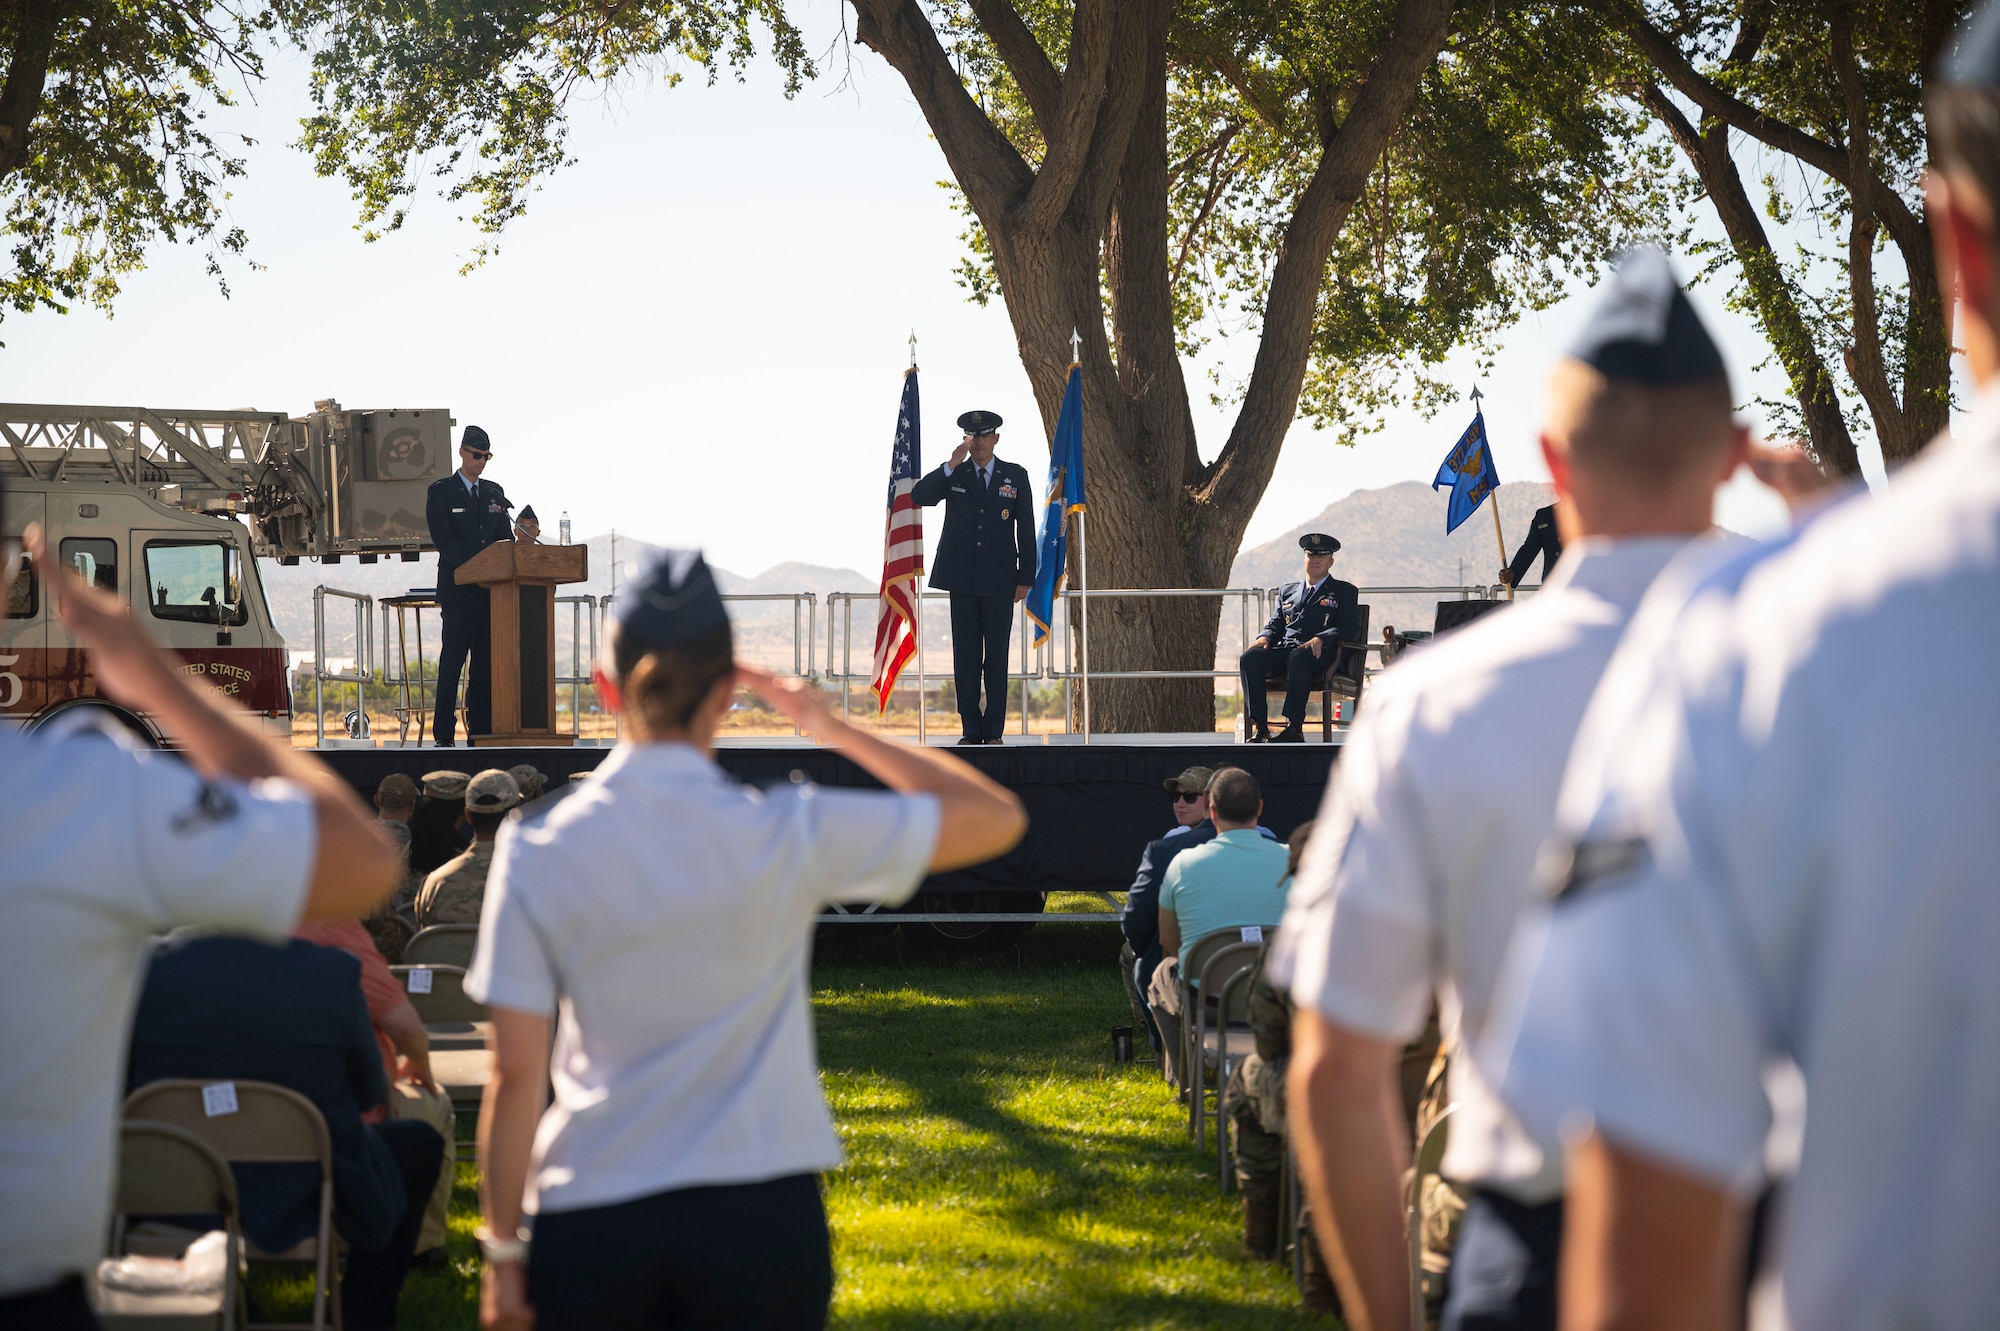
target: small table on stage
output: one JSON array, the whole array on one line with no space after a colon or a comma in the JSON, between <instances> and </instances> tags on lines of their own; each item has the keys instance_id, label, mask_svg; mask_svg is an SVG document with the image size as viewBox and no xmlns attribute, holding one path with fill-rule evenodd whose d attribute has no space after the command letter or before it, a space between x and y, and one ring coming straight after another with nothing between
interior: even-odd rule
<instances>
[{"instance_id":1,"label":"small table on stage","mask_svg":"<svg viewBox=\"0 0 2000 1331\"><path fill-rule=\"evenodd\" d=\"M456 570L456 583L485 585L491 593L492 735L472 737L474 746L567 746L574 743L573 736L557 732L553 603L555 585L587 580L587 548L581 545L553 546L499 540Z\"/></svg>"}]
</instances>

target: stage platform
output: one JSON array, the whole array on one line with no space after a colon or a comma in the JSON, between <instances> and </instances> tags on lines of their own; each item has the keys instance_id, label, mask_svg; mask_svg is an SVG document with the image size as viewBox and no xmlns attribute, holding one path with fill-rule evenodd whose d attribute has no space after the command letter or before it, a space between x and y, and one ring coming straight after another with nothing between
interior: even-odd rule
<instances>
[{"instance_id":1,"label":"stage platform","mask_svg":"<svg viewBox=\"0 0 2000 1331\"><path fill-rule=\"evenodd\" d=\"M1246 745L1188 737L1134 737L1139 743L1095 736L1090 743L1023 743L955 749L955 753L1021 796L1031 824L1023 842L1004 858L928 880L925 891L953 893L1081 891L1121 892L1129 885L1144 845L1175 826L1164 782L1189 766L1240 766L1257 778L1265 796L1264 824L1283 838L1316 812L1340 744ZM529 763L548 775L552 789L596 767L612 750L603 747L459 748L321 748L315 754L366 795L391 772L413 776L444 767L470 771ZM715 760L734 778L759 787L806 779L827 786L875 787L876 783L834 748L772 740L761 745L735 741L718 746Z\"/></svg>"}]
</instances>

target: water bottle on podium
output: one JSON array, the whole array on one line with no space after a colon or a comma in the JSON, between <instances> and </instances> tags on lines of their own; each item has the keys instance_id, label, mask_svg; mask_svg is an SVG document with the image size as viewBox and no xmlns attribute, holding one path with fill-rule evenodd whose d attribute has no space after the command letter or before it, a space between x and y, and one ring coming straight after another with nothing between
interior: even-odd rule
<instances>
[{"instance_id":1,"label":"water bottle on podium","mask_svg":"<svg viewBox=\"0 0 2000 1331\"><path fill-rule=\"evenodd\" d=\"M565 510L561 515L559 522L559 543L565 547L571 544L571 519Z\"/></svg>"}]
</instances>

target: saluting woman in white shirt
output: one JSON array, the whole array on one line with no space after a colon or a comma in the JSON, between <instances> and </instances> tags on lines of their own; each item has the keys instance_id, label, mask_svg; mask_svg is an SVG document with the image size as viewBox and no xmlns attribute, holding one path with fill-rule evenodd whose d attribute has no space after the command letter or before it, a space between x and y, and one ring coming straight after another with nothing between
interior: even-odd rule
<instances>
[{"instance_id":1,"label":"saluting woman in white shirt","mask_svg":"<svg viewBox=\"0 0 2000 1331\"><path fill-rule=\"evenodd\" d=\"M491 1009L496 1066L479 1121L486 1263L481 1322L491 1330L661 1327L800 1328L824 1325L833 1270L817 1175L842 1157L817 1081L807 975L814 920L828 903L903 902L927 875L1003 855L1025 832L1026 816L1014 795L946 753L888 743L832 716L814 686L736 665L727 614L699 553L668 551L627 587L595 678L601 701L622 718L625 739L581 789L541 817L503 829L467 989ZM890 788L879 792L790 785L764 793L735 783L711 762L712 739L739 682Z\"/></svg>"}]
</instances>

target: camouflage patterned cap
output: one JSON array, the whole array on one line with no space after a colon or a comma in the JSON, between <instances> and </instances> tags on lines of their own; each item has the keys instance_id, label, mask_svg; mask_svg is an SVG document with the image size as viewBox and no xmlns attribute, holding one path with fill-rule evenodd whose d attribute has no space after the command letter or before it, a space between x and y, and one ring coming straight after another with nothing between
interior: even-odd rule
<instances>
[{"instance_id":1,"label":"camouflage patterned cap","mask_svg":"<svg viewBox=\"0 0 2000 1331\"><path fill-rule=\"evenodd\" d=\"M546 788L547 779L538 769L528 764L520 764L509 769L509 773L514 779L524 800L536 798Z\"/></svg>"},{"instance_id":2,"label":"camouflage patterned cap","mask_svg":"<svg viewBox=\"0 0 2000 1331\"><path fill-rule=\"evenodd\" d=\"M1164 788L1170 792L1179 792L1191 794L1199 794L1205 792L1213 774L1212 769L1202 766L1191 766L1176 776L1163 781Z\"/></svg>"},{"instance_id":3,"label":"camouflage patterned cap","mask_svg":"<svg viewBox=\"0 0 2000 1331\"><path fill-rule=\"evenodd\" d=\"M470 776L462 771L443 769L424 774L422 778L423 793L434 798L449 800L460 800L465 798Z\"/></svg>"},{"instance_id":4,"label":"camouflage patterned cap","mask_svg":"<svg viewBox=\"0 0 2000 1331\"><path fill-rule=\"evenodd\" d=\"M488 769L472 777L466 791L466 802L469 813L494 814L510 810L522 802L522 794L514 778L509 772L497 769Z\"/></svg>"},{"instance_id":5,"label":"camouflage patterned cap","mask_svg":"<svg viewBox=\"0 0 2000 1331\"><path fill-rule=\"evenodd\" d=\"M414 805L418 792L416 784L407 774L393 773L383 779L377 788L375 798L379 807L386 810L393 809L397 810L408 809Z\"/></svg>"}]
</instances>

